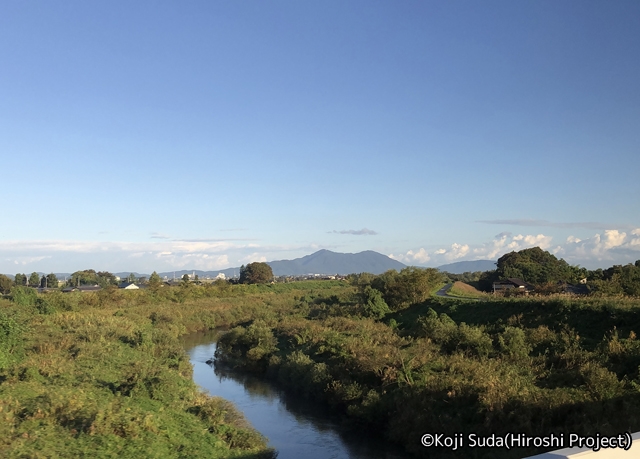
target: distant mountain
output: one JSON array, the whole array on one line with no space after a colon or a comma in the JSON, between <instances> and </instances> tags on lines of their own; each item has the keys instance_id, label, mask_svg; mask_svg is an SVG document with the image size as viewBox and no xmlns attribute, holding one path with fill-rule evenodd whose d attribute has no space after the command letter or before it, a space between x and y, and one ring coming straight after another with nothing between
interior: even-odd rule
<instances>
[{"instance_id":1,"label":"distant mountain","mask_svg":"<svg viewBox=\"0 0 640 459\"><path fill-rule=\"evenodd\" d=\"M399 271L407 266L375 251L365 251L358 253L338 253L327 250L321 250L312 254L292 260L281 260L268 262L276 276L295 276L311 274L339 275L367 272L374 274L380 274L388 270L394 269ZM181 279L184 274L195 275L202 279L215 277L222 272L228 278L239 277L240 268L236 267L216 271L186 270L163 272L158 273L161 278L172 279ZM72 273L55 273L59 280L70 277ZM113 275L124 279L132 272L118 272ZM133 272L136 277L149 277L149 274Z\"/></svg>"},{"instance_id":2,"label":"distant mountain","mask_svg":"<svg viewBox=\"0 0 640 459\"><path fill-rule=\"evenodd\" d=\"M377 252L371 251L366 251L354 254L348 253L338 253L327 250L321 250L310 255L291 260L282 260L267 262L271 267L275 276L296 276L310 274L346 274L368 272L375 274L379 274L391 269L401 270L407 266ZM194 274L203 279L208 277L212 278L223 272L226 278L239 277L240 268L236 267L215 271L185 270L158 273L161 277L181 279L184 274L190 275Z\"/></svg>"},{"instance_id":3,"label":"distant mountain","mask_svg":"<svg viewBox=\"0 0 640 459\"><path fill-rule=\"evenodd\" d=\"M443 265L438 267L439 271L445 271L454 274L461 274L465 272L490 271L496 269L496 261L488 260L476 260L474 261L461 261Z\"/></svg>"},{"instance_id":4,"label":"distant mountain","mask_svg":"<svg viewBox=\"0 0 640 459\"><path fill-rule=\"evenodd\" d=\"M380 274L390 269L401 270L407 266L382 254L372 251L366 251L354 254L348 253L338 253L327 250L321 250L310 255L292 260L284 260L268 262L276 276L291 275L320 274L346 274L366 272L374 274Z\"/></svg>"}]
</instances>

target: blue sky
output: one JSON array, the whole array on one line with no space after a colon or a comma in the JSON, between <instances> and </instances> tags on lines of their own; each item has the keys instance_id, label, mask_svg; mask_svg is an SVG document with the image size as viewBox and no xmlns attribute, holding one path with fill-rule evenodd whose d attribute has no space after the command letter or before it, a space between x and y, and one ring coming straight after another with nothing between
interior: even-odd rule
<instances>
[{"instance_id":1,"label":"blue sky","mask_svg":"<svg viewBox=\"0 0 640 459\"><path fill-rule=\"evenodd\" d=\"M496 258L507 252L537 245L580 266L604 267L640 258L640 3L592 1L325 1L57 2L9 0L0 7L0 135L2 211L0 215L0 272L100 270L149 272L177 269L221 269L249 262L296 258L324 248L340 252L375 250L409 264L432 266L463 260Z\"/></svg>"}]
</instances>

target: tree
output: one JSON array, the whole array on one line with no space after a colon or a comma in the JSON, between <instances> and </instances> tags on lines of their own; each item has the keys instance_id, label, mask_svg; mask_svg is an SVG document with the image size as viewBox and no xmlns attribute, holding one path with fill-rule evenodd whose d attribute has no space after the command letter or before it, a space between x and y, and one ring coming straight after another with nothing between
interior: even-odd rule
<instances>
[{"instance_id":1,"label":"tree","mask_svg":"<svg viewBox=\"0 0 640 459\"><path fill-rule=\"evenodd\" d=\"M267 263L259 262L254 262L240 268L240 283L247 284L254 284L267 283L273 281L273 272L271 267Z\"/></svg>"},{"instance_id":2,"label":"tree","mask_svg":"<svg viewBox=\"0 0 640 459\"><path fill-rule=\"evenodd\" d=\"M188 274L184 274L182 277L182 282L185 283L189 283L190 280L190 276Z\"/></svg>"},{"instance_id":3,"label":"tree","mask_svg":"<svg viewBox=\"0 0 640 459\"><path fill-rule=\"evenodd\" d=\"M432 268L423 268L410 267L402 269L399 273L393 270L387 271L376 278L372 281L371 286L382 293L383 298L390 308L395 311L426 300L429 296L432 289L434 288L444 280L444 275L436 269Z\"/></svg>"},{"instance_id":4,"label":"tree","mask_svg":"<svg viewBox=\"0 0 640 459\"><path fill-rule=\"evenodd\" d=\"M134 273L130 273L126 280L130 283L134 283L136 281L136 277Z\"/></svg>"},{"instance_id":5,"label":"tree","mask_svg":"<svg viewBox=\"0 0 640 459\"><path fill-rule=\"evenodd\" d=\"M154 290L160 287L162 282L161 278L160 277L155 270L154 272L150 275L148 284L150 289Z\"/></svg>"},{"instance_id":6,"label":"tree","mask_svg":"<svg viewBox=\"0 0 640 459\"><path fill-rule=\"evenodd\" d=\"M387 304L383 298L381 292L368 286L366 286L362 292L364 315L375 319L381 319L387 314L391 312Z\"/></svg>"},{"instance_id":7,"label":"tree","mask_svg":"<svg viewBox=\"0 0 640 459\"><path fill-rule=\"evenodd\" d=\"M113 285L115 286L118 283L115 275L109 272L106 271L102 272L96 272L96 281L102 288L106 288Z\"/></svg>"},{"instance_id":8,"label":"tree","mask_svg":"<svg viewBox=\"0 0 640 459\"><path fill-rule=\"evenodd\" d=\"M46 286L50 288L57 288L58 286L58 280L56 275L52 273L51 273L46 276Z\"/></svg>"},{"instance_id":9,"label":"tree","mask_svg":"<svg viewBox=\"0 0 640 459\"><path fill-rule=\"evenodd\" d=\"M27 278L25 274L21 274L19 273L15 275L15 277L14 282L16 286L26 286L27 284Z\"/></svg>"},{"instance_id":10,"label":"tree","mask_svg":"<svg viewBox=\"0 0 640 459\"><path fill-rule=\"evenodd\" d=\"M92 285L99 284L98 280L98 276L95 270L90 269L88 270L77 271L72 274L69 281L68 280L69 285L75 287L81 285Z\"/></svg>"},{"instance_id":11,"label":"tree","mask_svg":"<svg viewBox=\"0 0 640 459\"><path fill-rule=\"evenodd\" d=\"M30 276L28 281L28 285L32 287L38 287L40 284L41 279L40 275L36 272L33 272Z\"/></svg>"},{"instance_id":12,"label":"tree","mask_svg":"<svg viewBox=\"0 0 640 459\"><path fill-rule=\"evenodd\" d=\"M8 294L11 290L12 286L13 287L14 283L10 278L4 275L0 274L0 294Z\"/></svg>"},{"instance_id":13,"label":"tree","mask_svg":"<svg viewBox=\"0 0 640 459\"><path fill-rule=\"evenodd\" d=\"M576 276L580 273L579 269L573 268L563 259L559 259L550 253L541 249L540 247L535 247L515 252L511 252L504 255L498 259L497 264L496 275L499 279L510 278L518 278L530 283L539 285L541 284L556 283L559 281L565 281L573 282L577 281Z\"/></svg>"}]
</instances>

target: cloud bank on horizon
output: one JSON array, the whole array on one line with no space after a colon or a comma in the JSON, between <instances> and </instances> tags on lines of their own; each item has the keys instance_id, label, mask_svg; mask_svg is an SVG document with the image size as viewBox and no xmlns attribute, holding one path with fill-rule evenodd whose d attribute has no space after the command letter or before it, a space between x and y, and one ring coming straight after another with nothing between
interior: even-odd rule
<instances>
[{"instance_id":1,"label":"cloud bank on horizon","mask_svg":"<svg viewBox=\"0 0 640 459\"><path fill-rule=\"evenodd\" d=\"M442 248L429 252L422 248L412 250L399 254L389 254L390 257L406 264L429 265L440 265L458 261L487 259L494 260L506 253L513 251L518 251L536 246L548 251L572 264L576 264L587 267L607 267L614 264L624 264L640 258L640 227L627 232L616 229L609 229L585 239L580 239L574 236L570 236L560 244L556 244L552 236L541 234L533 235L513 234L509 232L499 233L493 240L479 246L473 246L455 243L447 248Z\"/></svg>"},{"instance_id":2,"label":"cloud bank on horizon","mask_svg":"<svg viewBox=\"0 0 640 459\"><path fill-rule=\"evenodd\" d=\"M0 271L8 274L25 271L44 271L67 272L92 268L98 270L150 272L183 269L216 270L234 267L251 262L298 258L323 248L336 250L336 247L316 244L301 245L264 245L256 241L203 239L199 240L164 239L147 242L29 241L0 241ZM623 264L640 258L640 227L629 231L610 229L584 239L570 236L558 244L552 236L541 234L517 234L502 232L489 241L478 245L463 243L454 243L449 246L428 250L423 247L388 254L389 257L408 265L427 266L436 266L458 261L488 259L494 260L507 253L537 246L567 260L571 264L577 264L591 268Z\"/></svg>"}]
</instances>

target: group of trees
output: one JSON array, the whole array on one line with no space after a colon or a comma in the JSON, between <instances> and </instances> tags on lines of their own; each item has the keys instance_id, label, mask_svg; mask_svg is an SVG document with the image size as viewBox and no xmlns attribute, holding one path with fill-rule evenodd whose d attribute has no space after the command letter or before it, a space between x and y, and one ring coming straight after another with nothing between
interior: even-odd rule
<instances>
[{"instance_id":1,"label":"group of trees","mask_svg":"<svg viewBox=\"0 0 640 459\"><path fill-rule=\"evenodd\" d=\"M432 290L444 281L444 276L441 272L434 268L425 268L407 267L398 272L394 270L390 270L374 278L371 282L371 287L379 291L387 304L393 310L398 310L413 304L421 302L427 299L430 295Z\"/></svg>"},{"instance_id":2,"label":"group of trees","mask_svg":"<svg viewBox=\"0 0 640 459\"><path fill-rule=\"evenodd\" d=\"M42 287L47 287L58 288L58 279L56 275L52 273L45 275L41 276L36 272L34 272L27 278L26 274L17 273L14 277L13 283L17 286Z\"/></svg>"},{"instance_id":3,"label":"group of trees","mask_svg":"<svg viewBox=\"0 0 640 459\"><path fill-rule=\"evenodd\" d=\"M518 278L534 285L540 285L561 282L577 282L582 278L586 277L586 269L569 265L565 260L560 259L548 252L543 250L539 247L535 247L515 252L511 252L504 255L498 259L497 266L494 275L497 279L514 278Z\"/></svg>"},{"instance_id":4,"label":"group of trees","mask_svg":"<svg viewBox=\"0 0 640 459\"><path fill-rule=\"evenodd\" d=\"M599 269L593 271L589 271L587 276L588 282L594 292L598 292L604 294L623 294L631 296L640 296L640 260L636 260L635 264L619 265L615 265L605 270Z\"/></svg>"},{"instance_id":5,"label":"group of trees","mask_svg":"<svg viewBox=\"0 0 640 459\"><path fill-rule=\"evenodd\" d=\"M565 283L576 284L585 280L589 292L610 295L619 295L640 296L640 259L635 264L615 265L607 269L588 270L582 267L570 265L565 261L538 247L516 251L508 253L498 259L496 270L480 273L476 284L481 290L491 291L493 282L509 278L518 278L543 290L554 291L548 287Z\"/></svg>"},{"instance_id":6,"label":"group of trees","mask_svg":"<svg viewBox=\"0 0 640 459\"><path fill-rule=\"evenodd\" d=\"M271 282L274 276L272 269L267 263L261 262L254 262L247 265L242 265L240 269L240 275L239 282L242 284L261 284Z\"/></svg>"}]
</instances>

